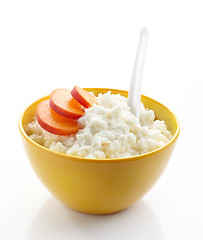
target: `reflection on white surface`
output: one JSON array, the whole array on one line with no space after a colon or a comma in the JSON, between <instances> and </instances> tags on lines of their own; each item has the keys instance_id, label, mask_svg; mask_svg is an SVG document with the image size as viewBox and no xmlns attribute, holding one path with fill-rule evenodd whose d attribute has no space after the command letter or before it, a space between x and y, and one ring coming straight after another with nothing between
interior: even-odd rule
<instances>
[{"instance_id":1,"label":"reflection on white surface","mask_svg":"<svg viewBox=\"0 0 203 240\"><path fill-rule=\"evenodd\" d=\"M79 240L104 240L125 239L129 240L133 239L139 240L150 239L150 236L157 240L161 240L164 239L162 230L153 212L144 200L139 201L138 203L123 211L118 213L107 215L90 215L77 212L68 208L53 198L49 198L42 206L34 218L30 226L25 240L47 239L46 240L64 239Z\"/></svg>"}]
</instances>

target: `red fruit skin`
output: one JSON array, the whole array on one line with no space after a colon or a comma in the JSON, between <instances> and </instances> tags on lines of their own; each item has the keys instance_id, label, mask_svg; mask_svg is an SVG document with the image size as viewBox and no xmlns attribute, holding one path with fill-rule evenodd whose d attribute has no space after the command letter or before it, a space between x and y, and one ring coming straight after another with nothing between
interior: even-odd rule
<instances>
[{"instance_id":1,"label":"red fruit skin","mask_svg":"<svg viewBox=\"0 0 203 240\"><path fill-rule=\"evenodd\" d=\"M75 86L71 91L72 92L70 92L74 99L76 100L82 105L87 108L92 107L92 106L96 101L94 96L83 89L78 87L79 86Z\"/></svg>"},{"instance_id":2,"label":"red fruit skin","mask_svg":"<svg viewBox=\"0 0 203 240\"><path fill-rule=\"evenodd\" d=\"M57 113L65 117L73 119L77 119L83 115L84 115L84 110L82 109L82 105L80 104L71 96L70 91L69 89L61 88L62 89L57 89L52 92L50 96L49 104L52 110L53 110Z\"/></svg>"},{"instance_id":3,"label":"red fruit skin","mask_svg":"<svg viewBox=\"0 0 203 240\"><path fill-rule=\"evenodd\" d=\"M49 105L49 100L45 100L41 102L40 102L37 107L36 114L37 120L40 126L47 131L54 134L59 135L68 135L77 133L77 132L80 128L80 127L76 120L70 119L69 119L58 114L51 109Z\"/></svg>"}]
</instances>

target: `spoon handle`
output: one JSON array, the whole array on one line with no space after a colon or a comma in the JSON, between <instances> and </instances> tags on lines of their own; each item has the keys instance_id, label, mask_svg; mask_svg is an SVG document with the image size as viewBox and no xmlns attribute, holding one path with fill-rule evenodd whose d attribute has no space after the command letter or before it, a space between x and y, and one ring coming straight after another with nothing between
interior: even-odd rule
<instances>
[{"instance_id":1,"label":"spoon handle","mask_svg":"<svg viewBox=\"0 0 203 240\"><path fill-rule=\"evenodd\" d=\"M131 111L136 117L139 120L140 103L141 99L141 91L142 79L142 75L144 63L145 56L147 43L148 41L148 30L146 27L141 30L140 35L138 47L136 57L131 80L130 87L128 95L128 106L130 107Z\"/></svg>"}]
</instances>

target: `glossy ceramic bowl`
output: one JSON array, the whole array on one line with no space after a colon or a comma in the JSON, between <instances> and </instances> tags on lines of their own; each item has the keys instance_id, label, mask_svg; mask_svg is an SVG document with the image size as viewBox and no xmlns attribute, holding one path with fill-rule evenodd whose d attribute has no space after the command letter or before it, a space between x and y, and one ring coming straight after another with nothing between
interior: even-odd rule
<instances>
[{"instance_id":1,"label":"glossy ceramic bowl","mask_svg":"<svg viewBox=\"0 0 203 240\"><path fill-rule=\"evenodd\" d=\"M69 156L52 151L36 143L26 134L25 129L27 125L31 122L36 111L37 104L41 101L50 97L47 96L36 101L26 108L19 120L19 127L22 137L25 149L31 164L36 173L41 181L52 194L63 203L71 208L81 212L92 214L105 214L112 213L126 209L138 200L149 191L162 174L169 160L175 145L180 129L178 121L174 114L166 107L160 103L146 96L142 96L142 101L145 106L155 112L156 119L164 120L173 136L169 143L158 149L148 153L138 156L126 158L112 159L102 159L96 160ZM95 96L99 93L104 93L110 90L115 94L119 93L127 97L127 91L111 89L100 89L90 88L85 90L95 92Z\"/></svg>"}]
</instances>

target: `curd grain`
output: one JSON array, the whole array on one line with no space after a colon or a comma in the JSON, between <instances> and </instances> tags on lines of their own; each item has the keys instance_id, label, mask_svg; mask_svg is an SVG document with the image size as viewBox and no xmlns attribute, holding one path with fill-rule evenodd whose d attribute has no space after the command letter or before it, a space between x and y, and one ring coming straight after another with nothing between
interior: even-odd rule
<instances>
[{"instance_id":1,"label":"curd grain","mask_svg":"<svg viewBox=\"0 0 203 240\"><path fill-rule=\"evenodd\" d=\"M30 138L45 147L58 152L72 156L96 159L121 158L126 157L130 157L146 153L156 149L166 144L172 137L171 133L167 129L165 122L160 120L155 120L155 115L153 111L145 108L141 102L140 111L140 119L139 123L134 115L130 112L130 108L127 104L127 99L119 94L112 94L110 92L98 95L97 100L98 104L94 104L92 108L85 109L85 114L77 120L83 126L76 134L68 136L61 136L50 133L43 129L38 123L35 116L33 120L27 127L26 131Z\"/></svg>"}]
</instances>

